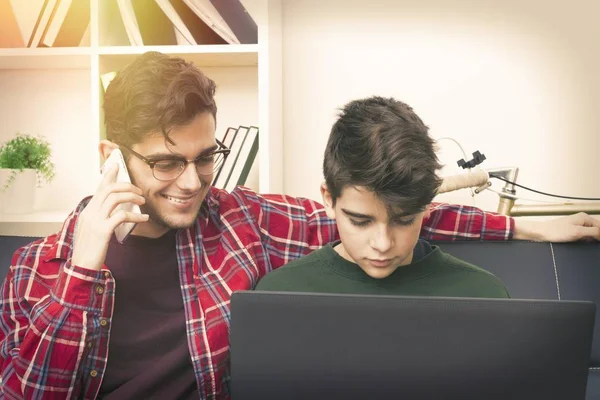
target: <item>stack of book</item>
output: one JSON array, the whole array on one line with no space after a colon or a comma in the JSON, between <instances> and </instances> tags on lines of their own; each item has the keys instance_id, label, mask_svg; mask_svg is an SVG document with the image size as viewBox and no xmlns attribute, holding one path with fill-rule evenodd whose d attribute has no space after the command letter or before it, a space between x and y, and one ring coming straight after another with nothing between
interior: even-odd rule
<instances>
[{"instance_id":1,"label":"stack of book","mask_svg":"<svg viewBox=\"0 0 600 400\"><path fill-rule=\"evenodd\" d=\"M100 32L103 37L124 37L127 43L118 43L136 46L155 45L246 44L256 44L258 40L257 25L240 0L99 0L101 25L106 27L107 32ZM90 0L0 0L0 47L70 47L89 44Z\"/></svg>"},{"instance_id":2,"label":"stack of book","mask_svg":"<svg viewBox=\"0 0 600 400\"><path fill-rule=\"evenodd\" d=\"M215 175L213 182L213 186L230 192L237 186L244 185L258 153L258 137L259 129L255 126L240 126L237 128L229 127L226 131L222 139L223 144L231 150L227 158L220 169Z\"/></svg>"}]
</instances>

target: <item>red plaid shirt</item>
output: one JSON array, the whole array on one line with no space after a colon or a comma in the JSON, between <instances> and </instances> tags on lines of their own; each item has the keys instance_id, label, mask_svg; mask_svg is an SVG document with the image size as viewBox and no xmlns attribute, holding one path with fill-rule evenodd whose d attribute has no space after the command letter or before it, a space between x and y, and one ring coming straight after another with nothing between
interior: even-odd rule
<instances>
[{"instance_id":1,"label":"red plaid shirt","mask_svg":"<svg viewBox=\"0 0 600 400\"><path fill-rule=\"evenodd\" d=\"M21 248L14 255L8 276L4 281L0 294L1 317L0 322L0 398L15 399L96 398L107 363L115 285L109 266L104 266L101 271L93 271L71 264L73 233L78 215L88 202L86 198L68 218L59 232ZM191 354L200 399L228 398L228 330L230 321L229 300L233 291L253 288L259 279L273 269L337 239L335 224L327 218L320 204L310 200L277 195L260 196L245 188L238 188L231 194L213 188L203 205L198 219L192 227L180 231L177 236L177 253ZM429 219L423 223L422 238L438 240L503 240L512 238L513 220L466 206L435 204Z\"/></svg>"}]
</instances>

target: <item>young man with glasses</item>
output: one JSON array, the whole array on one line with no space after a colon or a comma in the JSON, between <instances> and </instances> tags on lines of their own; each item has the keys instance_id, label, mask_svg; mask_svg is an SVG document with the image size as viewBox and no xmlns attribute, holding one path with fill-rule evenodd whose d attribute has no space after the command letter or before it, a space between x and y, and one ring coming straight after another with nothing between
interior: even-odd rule
<instances>
[{"instance_id":1,"label":"young man with glasses","mask_svg":"<svg viewBox=\"0 0 600 400\"><path fill-rule=\"evenodd\" d=\"M215 139L215 83L184 59L148 52L120 71L106 91L104 105L107 138L98 147L104 159L117 147L123 151L133 184L116 183L116 168L107 171L93 196L82 201L57 233L23 247L16 252L0 293L0 398L161 398L228 398L228 353L229 301L232 291L252 288L265 273L338 239L335 223L326 216L322 206L310 200L278 195L260 195L241 187L230 193L210 187L213 176L228 151ZM535 225L520 225L509 219L469 207L438 205L424 223L423 236L432 239L573 239L594 234L580 229L589 221L582 216ZM138 223L134 231L123 244L117 242L112 232L123 221ZM117 205L128 201L140 205L143 214L111 213ZM548 236L548 232L561 232L559 237Z\"/></svg>"}]
</instances>

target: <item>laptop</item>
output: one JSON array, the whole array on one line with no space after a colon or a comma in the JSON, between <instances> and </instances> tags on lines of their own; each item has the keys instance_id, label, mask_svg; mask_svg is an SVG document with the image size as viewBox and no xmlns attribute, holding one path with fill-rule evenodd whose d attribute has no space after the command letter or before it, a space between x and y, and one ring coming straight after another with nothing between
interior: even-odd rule
<instances>
[{"instance_id":1,"label":"laptop","mask_svg":"<svg viewBox=\"0 0 600 400\"><path fill-rule=\"evenodd\" d=\"M231 392L233 400L258 399L400 399L423 400L440 399L583 400L585 396L596 306L593 302L577 301L415 297L247 291L233 293L231 300Z\"/></svg>"}]
</instances>

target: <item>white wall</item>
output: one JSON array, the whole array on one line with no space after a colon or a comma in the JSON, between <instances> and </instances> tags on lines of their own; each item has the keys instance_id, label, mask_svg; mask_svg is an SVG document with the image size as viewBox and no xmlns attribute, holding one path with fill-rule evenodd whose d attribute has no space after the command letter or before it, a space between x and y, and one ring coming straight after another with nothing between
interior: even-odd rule
<instances>
[{"instance_id":1,"label":"white wall","mask_svg":"<svg viewBox=\"0 0 600 400\"><path fill-rule=\"evenodd\" d=\"M354 0L284 1L283 15L284 161L284 191L293 195L319 198L318 186L322 179L322 154L337 108L350 100L375 94L395 97L410 104L430 128L433 138L449 136L461 142L470 158L472 151L479 150L487 156L483 168L517 165L521 168L519 182L543 190L563 194L600 197L595 171L600 170L600 115L597 108L600 103L600 52L597 41L600 36L600 3L596 0L575 0L568 2L550 2L542 0ZM452 142L441 141L440 158L447 165L442 174L459 173L456 161L463 156ZM495 211L498 199L490 192L476 196L476 205ZM443 200L474 204L467 190L437 197ZM519 195L538 198L521 190Z\"/></svg>"},{"instance_id":2,"label":"white wall","mask_svg":"<svg viewBox=\"0 0 600 400\"><path fill-rule=\"evenodd\" d=\"M0 77L0 144L13 138L17 132L36 136L41 135L50 143L52 154L51 160L55 165L55 179L49 184L43 184L36 195L36 210L61 210L74 208L82 198L95 189L97 183L89 181L94 172L90 164L82 161L96 158L97 150L93 143L97 142L90 134L90 98L89 69L58 70L0 70Z\"/></svg>"}]
</instances>

